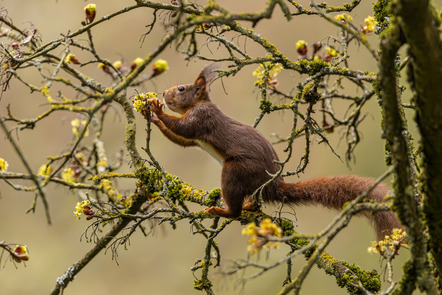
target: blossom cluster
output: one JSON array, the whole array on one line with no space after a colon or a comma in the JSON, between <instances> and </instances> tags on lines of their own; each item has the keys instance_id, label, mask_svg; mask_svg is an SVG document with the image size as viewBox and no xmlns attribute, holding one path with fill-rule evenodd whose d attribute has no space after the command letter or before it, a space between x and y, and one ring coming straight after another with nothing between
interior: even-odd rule
<instances>
[{"instance_id":1,"label":"blossom cluster","mask_svg":"<svg viewBox=\"0 0 442 295\"><path fill-rule=\"evenodd\" d=\"M283 70L283 66L279 63L265 62L267 63L261 64L259 65L252 74L258 79L255 83L255 86L259 87L265 83L266 83L271 86L277 87L278 86L278 82L276 78L279 73Z\"/></svg>"},{"instance_id":2,"label":"blossom cluster","mask_svg":"<svg viewBox=\"0 0 442 295\"><path fill-rule=\"evenodd\" d=\"M95 216L95 212L91 209L89 200L83 200L85 201L78 202L75 209L74 214L77 218L78 220L81 219L81 215L85 215L87 216L86 219L88 220Z\"/></svg>"},{"instance_id":3,"label":"blossom cluster","mask_svg":"<svg viewBox=\"0 0 442 295\"><path fill-rule=\"evenodd\" d=\"M296 49L299 55L297 60L322 60L328 62L330 62L333 58L338 57L340 56L339 52L331 46L327 46L323 52L321 54L321 49L323 48L323 44L320 42L316 42L312 44L312 57L310 58L307 56L308 52L308 43L304 40L298 40L296 43Z\"/></svg>"},{"instance_id":4,"label":"blossom cluster","mask_svg":"<svg viewBox=\"0 0 442 295\"><path fill-rule=\"evenodd\" d=\"M406 232L401 229L394 229L391 235L385 236L384 240L378 241L373 241L372 244L368 249L368 253L378 253L385 258L394 256L398 254L400 248L402 247L409 248L405 241L407 236Z\"/></svg>"},{"instance_id":5,"label":"blossom cluster","mask_svg":"<svg viewBox=\"0 0 442 295\"><path fill-rule=\"evenodd\" d=\"M269 238L275 237L280 238L282 237L282 230L279 226L272 222L270 218L266 218L260 222L259 227L254 223L248 224L242 231L242 235L246 235L251 236L248 242L249 244L248 249L249 253L254 254L259 252L263 247L268 251L272 245L276 250L279 246L279 242L269 241Z\"/></svg>"},{"instance_id":6,"label":"blossom cluster","mask_svg":"<svg viewBox=\"0 0 442 295\"><path fill-rule=\"evenodd\" d=\"M138 57L133 60L129 66L125 64L124 60L118 60L113 62L111 68L109 65L102 63L98 63L97 67L114 78L118 76L115 70L124 75L131 73L136 69L142 66L146 59L140 58L142 57ZM159 59L155 61L152 67L152 72L148 77L143 79L144 82L167 71L169 68L167 61L163 59Z\"/></svg>"},{"instance_id":7,"label":"blossom cluster","mask_svg":"<svg viewBox=\"0 0 442 295\"><path fill-rule=\"evenodd\" d=\"M158 96L158 94L154 92L149 92L145 93L142 93L135 96L133 104L134 110L141 113L141 112L145 111L145 109L147 104L147 100Z\"/></svg>"},{"instance_id":8,"label":"blossom cluster","mask_svg":"<svg viewBox=\"0 0 442 295\"><path fill-rule=\"evenodd\" d=\"M73 134L79 137L83 130L86 126L87 121L85 120L81 120L77 118L71 121L72 130ZM87 128L83 136L87 137L89 134L89 133Z\"/></svg>"},{"instance_id":9,"label":"blossom cluster","mask_svg":"<svg viewBox=\"0 0 442 295\"><path fill-rule=\"evenodd\" d=\"M374 32L378 29L377 28L378 23L377 22L373 16L368 16L368 17L364 19L364 23L360 26L360 31L365 34L369 34ZM334 19L340 22L345 25L346 25L353 22L353 18L349 15L344 13L345 14L340 14L335 16Z\"/></svg>"}]
</instances>

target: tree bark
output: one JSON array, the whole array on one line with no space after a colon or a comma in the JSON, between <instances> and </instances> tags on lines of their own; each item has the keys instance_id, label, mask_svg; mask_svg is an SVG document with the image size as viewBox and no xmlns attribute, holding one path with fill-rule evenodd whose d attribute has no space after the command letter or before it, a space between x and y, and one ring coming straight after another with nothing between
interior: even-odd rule
<instances>
[{"instance_id":1,"label":"tree bark","mask_svg":"<svg viewBox=\"0 0 442 295\"><path fill-rule=\"evenodd\" d=\"M442 45L434 12L428 0L400 0L397 4L396 11L401 29L408 44L412 60L410 73L410 79L416 94L416 108L417 114L416 119L420 131L424 157L423 168L424 179L422 189L424 196L424 211L429 231L431 251L439 272L442 273Z\"/></svg>"}]
</instances>

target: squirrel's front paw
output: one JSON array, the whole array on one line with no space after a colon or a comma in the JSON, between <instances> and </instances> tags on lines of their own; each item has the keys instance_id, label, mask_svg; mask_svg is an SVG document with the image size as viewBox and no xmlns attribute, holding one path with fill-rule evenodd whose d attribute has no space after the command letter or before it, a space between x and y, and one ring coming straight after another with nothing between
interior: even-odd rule
<instances>
[{"instance_id":1,"label":"squirrel's front paw","mask_svg":"<svg viewBox=\"0 0 442 295\"><path fill-rule=\"evenodd\" d=\"M161 101L156 98L151 98L146 101L149 106L151 107L154 112L161 112L162 110L163 105L164 105Z\"/></svg>"},{"instance_id":2,"label":"squirrel's front paw","mask_svg":"<svg viewBox=\"0 0 442 295\"><path fill-rule=\"evenodd\" d=\"M211 214L215 214L216 216L216 210L215 208L217 207L213 206L212 207L206 208L204 210L205 212Z\"/></svg>"}]
</instances>

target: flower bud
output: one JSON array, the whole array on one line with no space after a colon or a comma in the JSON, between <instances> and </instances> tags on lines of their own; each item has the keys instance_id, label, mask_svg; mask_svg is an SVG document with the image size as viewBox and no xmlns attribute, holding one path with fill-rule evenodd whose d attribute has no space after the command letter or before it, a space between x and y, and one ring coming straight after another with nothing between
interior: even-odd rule
<instances>
[{"instance_id":1,"label":"flower bud","mask_svg":"<svg viewBox=\"0 0 442 295\"><path fill-rule=\"evenodd\" d=\"M313 54L316 54L322 47L322 46L321 42L315 42L315 44L314 42L312 46L313 48Z\"/></svg>"},{"instance_id":2,"label":"flower bud","mask_svg":"<svg viewBox=\"0 0 442 295\"><path fill-rule=\"evenodd\" d=\"M13 42L11 45L11 47L15 50L19 50L20 49L20 45L16 42Z\"/></svg>"},{"instance_id":3,"label":"flower bud","mask_svg":"<svg viewBox=\"0 0 442 295\"><path fill-rule=\"evenodd\" d=\"M78 64L80 63L79 61L74 54L69 54L66 58L66 63Z\"/></svg>"},{"instance_id":4,"label":"flower bud","mask_svg":"<svg viewBox=\"0 0 442 295\"><path fill-rule=\"evenodd\" d=\"M96 5L94 4L88 4L84 9L86 16L87 23L92 23L95 18L96 14Z\"/></svg>"},{"instance_id":5,"label":"flower bud","mask_svg":"<svg viewBox=\"0 0 442 295\"><path fill-rule=\"evenodd\" d=\"M14 254L13 259L17 262L19 263L23 261L28 261L29 259L29 255L27 249L27 247L22 245L16 245L16 246L13 252L14 252Z\"/></svg>"},{"instance_id":6,"label":"flower bud","mask_svg":"<svg viewBox=\"0 0 442 295\"><path fill-rule=\"evenodd\" d=\"M141 65L143 62L145 60L139 57L138 57L131 63L130 68L130 70L131 72Z\"/></svg>"},{"instance_id":7,"label":"flower bud","mask_svg":"<svg viewBox=\"0 0 442 295\"><path fill-rule=\"evenodd\" d=\"M167 61L162 59L158 59L154 64L152 70L153 70L153 74L152 77L159 75L163 73L169 69L169 67Z\"/></svg>"},{"instance_id":8,"label":"flower bud","mask_svg":"<svg viewBox=\"0 0 442 295\"><path fill-rule=\"evenodd\" d=\"M120 60L118 60L112 63L112 64L114 68L120 72L122 72L123 68L123 62Z\"/></svg>"},{"instance_id":9,"label":"flower bud","mask_svg":"<svg viewBox=\"0 0 442 295\"><path fill-rule=\"evenodd\" d=\"M307 47L308 43L306 41L302 40L298 40L296 43L296 47L297 51L301 56L305 56L306 55L308 50Z\"/></svg>"},{"instance_id":10,"label":"flower bud","mask_svg":"<svg viewBox=\"0 0 442 295\"><path fill-rule=\"evenodd\" d=\"M45 164L41 166L40 167L37 174L41 176L49 176L51 174L53 170L51 166L48 166Z\"/></svg>"}]
</instances>

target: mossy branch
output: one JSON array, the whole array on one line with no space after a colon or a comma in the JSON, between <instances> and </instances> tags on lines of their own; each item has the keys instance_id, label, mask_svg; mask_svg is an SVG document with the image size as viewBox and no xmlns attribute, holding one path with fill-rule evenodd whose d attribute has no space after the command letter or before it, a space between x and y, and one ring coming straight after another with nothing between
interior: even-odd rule
<instances>
[{"instance_id":1,"label":"mossy branch","mask_svg":"<svg viewBox=\"0 0 442 295\"><path fill-rule=\"evenodd\" d=\"M403 223L409 236L410 250L412 254L411 262L413 268L421 279L403 281L401 282L409 287L402 286L402 289L414 289L413 284L419 284L420 289L435 292L435 283L429 272L429 265L426 250L426 240L423 234L423 226L417 201L414 196L413 191L413 181L410 173L407 142L403 135L404 128L401 113L399 107L398 79L395 65L395 61L399 48L404 44L403 36L399 27L396 23L393 23L388 35L385 35L381 43L381 56L379 62L380 73L379 78L379 85L381 92L381 96L383 111L383 126L385 137L389 144L393 158L393 165L396 177L394 185L395 191L394 205L397 213L400 219Z\"/></svg>"},{"instance_id":2,"label":"mossy branch","mask_svg":"<svg viewBox=\"0 0 442 295\"><path fill-rule=\"evenodd\" d=\"M432 8L432 3L427 0L421 1L399 0L394 12L398 15L398 25L401 29L405 40L410 47L409 51L411 58L411 63L409 67L408 77L416 94L416 118L422 138L424 161L422 167L424 180L422 188L424 195L424 209L426 222L429 232L429 244L439 273L442 273L442 221L440 217L442 213L442 199L441 195L442 187L442 134L442 102L440 98L442 91L442 46L439 23ZM442 286L442 279L439 275L439 285Z\"/></svg>"}]
</instances>

